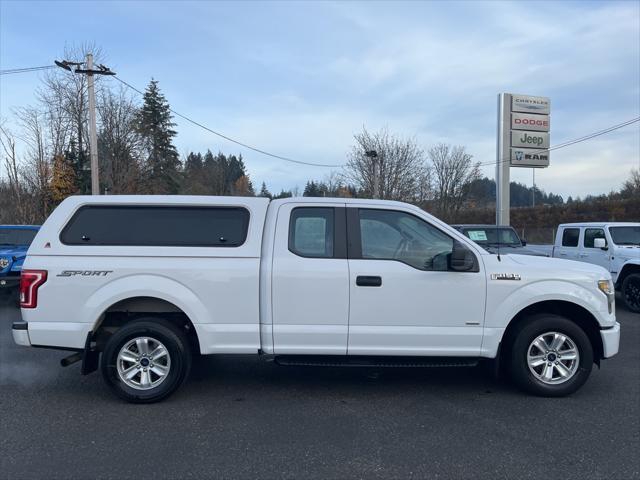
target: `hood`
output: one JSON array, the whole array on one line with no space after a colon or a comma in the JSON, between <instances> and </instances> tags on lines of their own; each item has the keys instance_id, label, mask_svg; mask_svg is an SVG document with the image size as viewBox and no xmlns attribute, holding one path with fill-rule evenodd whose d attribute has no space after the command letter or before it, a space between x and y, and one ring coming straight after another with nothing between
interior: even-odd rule
<instances>
[{"instance_id":1,"label":"hood","mask_svg":"<svg viewBox=\"0 0 640 480\"><path fill-rule=\"evenodd\" d=\"M502 255L511 255L515 254L520 255L525 255L543 257L547 257L550 256L538 250L531 249L525 246L517 247L502 246L499 248L495 246L487 246L481 245L484 249L493 254L499 253Z\"/></svg>"},{"instance_id":2,"label":"hood","mask_svg":"<svg viewBox=\"0 0 640 480\"><path fill-rule=\"evenodd\" d=\"M542 269L550 269L567 272L580 273L593 277L599 277L599 279L607 279L611 278L610 272L604 268L594 264L572 260L536 256L520 255L514 254L507 257L516 263L532 267L538 267Z\"/></svg>"},{"instance_id":3,"label":"hood","mask_svg":"<svg viewBox=\"0 0 640 480\"><path fill-rule=\"evenodd\" d=\"M24 245L8 246L0 246L0 256L10 257L11 256L20 257L24 257L29 247Z\"/></svg>"}]
</instances>

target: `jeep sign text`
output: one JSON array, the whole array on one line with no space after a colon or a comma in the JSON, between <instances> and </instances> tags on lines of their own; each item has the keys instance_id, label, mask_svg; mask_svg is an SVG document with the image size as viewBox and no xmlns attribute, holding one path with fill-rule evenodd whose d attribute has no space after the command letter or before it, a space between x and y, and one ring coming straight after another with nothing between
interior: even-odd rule
<instances>
[{"instance_id":1,"label":"jeep sign text","mask_svg":"<svg viewBox=\"0 0 640 480\"><path fill-rule=\"evenodd\" d=\"M511 136L511 146L515 147L526 148L547 149L549 146L549 134L542 132L520 131L512 131Z\"/></svg>"}]
</instances>

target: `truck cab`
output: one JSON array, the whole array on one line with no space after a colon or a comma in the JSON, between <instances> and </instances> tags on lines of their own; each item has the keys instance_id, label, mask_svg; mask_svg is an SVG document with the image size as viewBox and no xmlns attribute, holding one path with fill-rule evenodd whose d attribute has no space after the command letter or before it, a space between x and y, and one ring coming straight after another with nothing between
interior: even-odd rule
<instances>
[{"instance_id":1,"label":"truck cab","mask_svg":"<svg viewBox=\"0 0 640 480\"><path fill-rule=\"evenodd\" d=\"M640 314L640 223L628 222L592 222L588 223L573 223L561 224L558 229L553 250L553 257L589 263L603 267L610 272L616 288L621 292L622 298L629 309Z\"/></svg>"}]
</instances>

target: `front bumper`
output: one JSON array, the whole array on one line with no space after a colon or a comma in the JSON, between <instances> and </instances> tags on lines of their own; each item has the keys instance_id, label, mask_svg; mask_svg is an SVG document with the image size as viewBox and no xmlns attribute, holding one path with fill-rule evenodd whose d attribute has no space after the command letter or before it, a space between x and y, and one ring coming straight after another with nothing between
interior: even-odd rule
<instances>
[{"instance_id":1,"label":"front bumper","mask_svg":"<svg viewBox=\"0 0 640 480\"><path fill-rule=\"evenodd\" d=\"M603 350L603 358L609 358L617 354L619 350L620 332L620 323L616 322L614 326L610 328L604 329L600 331L602 340Z\"/></svg>"},{"instance_id":2,"label":"front bumper","mask_svg":"<svg viewBox=\"0 0 640 480\"><path fill-rule=\"evenodd\" d=\"M17 345L26 346L31 346L31 344L28 332L28 322L14 322L12 325L12 332L14 341Z\"/></svg>"}]
</instances>

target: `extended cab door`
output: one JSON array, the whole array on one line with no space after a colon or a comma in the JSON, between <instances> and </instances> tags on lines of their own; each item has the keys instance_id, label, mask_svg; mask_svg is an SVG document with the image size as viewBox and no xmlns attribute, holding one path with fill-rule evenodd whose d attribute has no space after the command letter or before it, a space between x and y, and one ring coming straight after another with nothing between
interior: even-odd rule
<instances>
[{"instance_id":1,"label":"extended cab door","mask_svg":"<svg viewBox=\"0 0 640 480\"><path fill-rule=\"evenodd\" d=\"M272 269L272 305L274 354L346 354L347 346L349 303L349 269L346 254L346 225L344 204L329 203L325 204L313 203L305 205L284 203L278 210Z\"/></svg>"},{"instance_id":2,"label":"extended cab door","mask_svg":"<svg viewBox=\"0 0 640 480\"><path fill-rule=\"evenodd\" d=\"M474 263L472 271L452 271L450 262L454 239L432 224L412 213L399 210L376 208L347 208L351 294L348 354L391 355L428 355L471 356L479 355L482 341L486 294L486 279L482 262L470 248L460 245L471 253Z\"/></svg>"},{"instance_id":3,"label":"extended cab door","mask_svg":"<svg viewBox=\"0 0 640 480\"><path fill-rule=\"evenodd\" d=\"M579 260L601 266L610 271L610 255L608 250L603 250L594 246L595 239L600 238L605 240L607 247L609 243L606 237L604 228L594 227L592 228L584 228L583 240L581 244L581 251L579 254Z\"/></svg>"}]
</instances>

